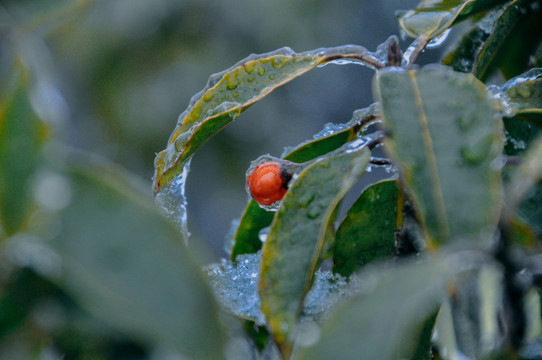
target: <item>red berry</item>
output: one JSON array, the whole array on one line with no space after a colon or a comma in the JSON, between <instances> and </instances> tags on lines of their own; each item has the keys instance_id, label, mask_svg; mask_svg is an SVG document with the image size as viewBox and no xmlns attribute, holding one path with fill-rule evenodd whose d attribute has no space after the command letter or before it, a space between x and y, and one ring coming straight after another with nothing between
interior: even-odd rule
<instances>
[{"instance_id":1,"label":"red berry","mask_svg":"<svg viewBox=\"0 0 542 360\"><path fill-rule=\"evenodd\" d=\"M279 162L269 161L257 165L247 178L247 185L252 196L260 205L270 205L282 199L287 191L287 186L288 180Z\"/></svg>"}]
</instances>

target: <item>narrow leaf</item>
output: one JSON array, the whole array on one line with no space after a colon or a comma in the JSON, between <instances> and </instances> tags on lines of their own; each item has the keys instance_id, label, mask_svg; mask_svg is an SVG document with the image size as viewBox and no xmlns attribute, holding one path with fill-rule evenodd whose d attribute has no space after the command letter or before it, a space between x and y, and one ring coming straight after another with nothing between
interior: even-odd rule
<instances>
[{"instance_id":1,"label":"narrow leaf","mask_svg":"<svg viewBox=\"0 0 542 360\"><path fill-rule=\"evenodd\" d=\"M292 350L293 332L304 297L310 286L317 261L323 245L329 217L331 216L337 204L364 171L369 159L369 150L363 147L353 148L348 144L336 152L315 162L303 171L293 183L275 217L263 248L260 284L260 295L262 303L262 310L266 316L274 337L284 357L288 358Z\"/></svg>"},{"instance_id":2,"label":"narrow leaf","mask_svg":"<svg viewBox=\"0 0 542 360\"><path fill-rule=\"evenodd\" d=\"M333 124L327 124L323 130L312 139L288 150L287 154L283 156L284 159L298 163L307 162L337 149L348 142L352 141L367 126L377 120L377 107L373 105L366 108L354 111L353 115L350 121L346 123L337 125ZM248 253L256 253L261 247L261 242L258 237L259 231L271 224L274 213L268 212L260 207L254 200L251 200L244 211L237 229L234 236L234 243L231 256L234 261L237 255Z\"/></svg>"},{"instance_id":3,"label":"narrow leaf","mask_svg":"<svg viewBox=\"0 0 542 360\"><path fill-rule=\"evenodd\" d=\"M346 61L364 64L374 67L382 67L381 63L363 47L350 45L335 48L319 49L297 54L287 47L270 53L259 55L252 55L225 71L211 76L207 85L202 91L193 97L188 108L180 117L176 128L169 139L167 148L158 154L155 160L154 189L155 194L174 177L180 173L184 165L198 147L236 118L243 111L278 87L320 65L336 61L342 62Z\"/></svg>"},{"instance_id":4,"label":"narrow leaf","mask_svg":"<svg viewBox=\"0 0 542 360\"><path fill-rule=\"evenodd\" d=\"M158 213L151 196L134 184L133 175L126 175L116 168L92 161L81 155L69 161L67 174L71 187L72 201L61 214L61 231L51 244L62 257L63 271L58 281L82 305L100 319L130 335L151 344L159 344L196 359L222 359L222 343L224 336L217 318L217 308L199 268L189 256L175 227Z\"/></svg>"},{"instance_id":5,"label":"narrow leaf","mask_svg":"<svg viewBox=\"0 0 542 360\"><path fill-rule=\"evenodd\" d=\"M453 24L466 19L490 8L505 1L502 0L422 0L415 10L410 10L404 13L399 19L399 23L402 29L412 38L420 38L431 39L439 35L452 26Z\"/></svg>"},{"instance_id":6,"label":"narrow leaf","mask_svg":"<svg viewBox=\"0 0 542 360\"><path fill-rule=\"evenodd\" d=\"M507 4L498 15L494 22L489 36L482 47L477 54L473 68L473 74L484 82L490 76L493 70L500 68L504 72L506 79L523 72L527 69L529 62L529 57L536 48L540 40L540 33L542 29L540 18L542 14L542 10L533 8L530 0L515 0Z\"/></svg>"},{"instance_id":7,"label":"narrow leaf","mask_svg":"<svg viewBox=\"0 0 542 360\"><path fill-rule=\"evenodd\" d=\"M15 82L0 101L0 222L5 233L10 235L19 230L23 225L28 216L33 201L31 189L31 181L39 163L39 156L41 147L47 136L47 127L37 116L32 109L28 96L28 85L25 76L19 72L14 76Z\"/></svg>"},{"instance_id":8,"label":"narrow leaf","mask_svg":"<svg viewBox=\"0 0 542 360\"><path fill-rule=\"evenodd\" d=\"M375 96L381 100L383 119L392 132L392 137L386 143L402 170L405 181L411 193L422 224L426 230L428 241L440 243L453 239L478 239L481 229L488 229L496 224L499 213L501 190L500 170L491 164L502 151L502 121L498 116L496 104L490 98L484 85L471 75L453 72L446 68L433 68L418 70L405 70L391 69L378 72L375 81Z\"/></svg>"},{"instance_id":9,"label":"narrow leaf","mask_svg":"<svg viewBox=\"0 0 542 360\"><path fill-rule=\"evenodd\" d=\"M321 340L314 347L300 350L300 359L314 360L327 359L341 360L352 359L366 359L379 360L412 358L418 350L415 345L426 340L426 333L423 328L427 321L438 309L447 296L446 287L457 275L478 265L484 261L478 254L462 252L461 256L453 255L447 257L440 255L424 263L403 262L391 267L382 265L372 267L359 274L360 281L367 281L369 288L351 299L332 313L330 319L322 327Z\"/></svg>"},{"instance_id":10,"label":"narrow leaf","mask_svg":"<svg viewBox=\"0 0 542 360\"><path fill-rule=\"evenodd\" d=\"M367 188L349 210L344 220L339 227L336 233L333 254L334 264L333 271L346 277L364 265L379 258L391 255L395 248L395 241L394 237L395 231L402 225L397 223L397 214L401 210L399 206L399 192L396 179L377 183Z\"/></svg>"},{"instance_id":11,"label":"narrow leaf","mask_svg":"<svg viewBox=\"0 0 542 360\"><path fill-rule=\"evenodd\" d=\"M539 136L533 143L530 150L527 152L525 162L513 173L512 178L507 188L506 199L503 215L503 219L505 223L510 224L513 220L519 205L530 194L534 201L534 203L527 202L527 212L531 212L540 213L539 209L540 207L538 202L542 196L542 187L536 186L542 179L542 137ZM537 217L542 219L542 213ZM534 190L535 195L529 193Z\"/></svg>"},{"instance_id":12,"label":"narrow leaf","mask_svg":"<svg viewBox=\"0 0 542 360\"><path fill-rule=\"evenodd\" d=\"M531 113L534 114L542 114L542 68L533 68L527 72L512 79L505 83L502 89L506 95L506 100L511 108L511 110L515 116L519 116Z\"/></svg>"}]
</instances>

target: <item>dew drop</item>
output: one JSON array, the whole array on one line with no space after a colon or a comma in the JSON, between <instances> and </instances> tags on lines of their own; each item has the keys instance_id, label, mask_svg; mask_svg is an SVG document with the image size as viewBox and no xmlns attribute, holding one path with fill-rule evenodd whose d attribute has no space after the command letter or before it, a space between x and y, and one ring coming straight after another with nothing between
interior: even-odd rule
<instances>
[{"instance_id":1,"label":"dew drop","mask_svg":"<svg viewBox=\"0 0 542 360\"><path fill-rule=\"evenodd\" d=\"M257 61L250 61L243 64L243 68L244 68L247 74L250 74L255 70L258 63Z\"/></svg>"},{"instance_id":2,"label":"dew drop","mask_svg":"<svg viewBox=\"0 0 542 360\"><path fill-rule=\"evenodd\" d=\"M267 77L271 80L275 80L275 76L276 75L272 74Z\"/></svg>"},{"instance_id":3,"label":"dew drop","mask_svg":"<svg viewBox=\"0 0 542 360\"><path fill-rule=\"evenodd\" d=\"M203 96L203 100L206 102L210 102L215 96L215 92L213 91L207 91Z\"/></svg>"},{"instance_id":4,"label":"dew drop","mask_svg":"<svg viewBox=\"0 0 542 360\"><path fill-rule=\"evenodd\" d=\"M266 241L270 230L270 227L266 227L264 228L263 228L259 231L258 236L259 240L263 243Z\"/></svg>"},{"instance_id":5,"label":"dew drop","mask_svg":"<svg viewBox=\"0 0 542 360\"><path fill-rule=\"evenodd\" d=\"M239 82L237 78L237 74L235 73L233 73L226 76L226 88L229 90L233 90L237 88L239 84Z\"/></svg>"},{"instance_id":6,"label":"dew drop","mask_svg":"<svg viewBox=\"0 0 542 360\"><path fill-rule=\"evenodd\" d=\"M257 69L258 75L262 76L265 75L266 71L265 67L260 63L259 62Z\"/></svg>"}]
</instances>

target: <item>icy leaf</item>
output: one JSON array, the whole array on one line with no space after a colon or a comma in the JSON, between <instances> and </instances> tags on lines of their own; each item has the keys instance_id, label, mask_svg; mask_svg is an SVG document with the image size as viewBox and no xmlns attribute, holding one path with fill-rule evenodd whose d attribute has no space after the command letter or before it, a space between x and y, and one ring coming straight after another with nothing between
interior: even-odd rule
<instances>
[{"instance_id":1,"label":"icy leaf","mask_svg":"<svg viewBox=\"0 0 542 360\"><path fill-rule=\"evenodd\" d=\"M402 224L398 222L398 216L402 211L402 196L400 197L396 179L377 183L367 188L349 210L344 220L339 227L336 233L333 254L334 264L333 268L334 272L347 276L373 260L391 255L395 248L395 232Z\"/></svg>"},{"instance_id":2,"label":"icy leaf","mask_svg":"<svg viewBox=\"0 0 542 360\"><path fill-rule=\"evenodd\" d=\"M206 87L191 99L188 109L179 116L178 124L168 141L167 148L158 154L155 160L154 189L155 194L182 171L184 165L190 158L198 147L236 118L239 114L280 86L316 67L328 63L356 63L378 68L383 66L377 58L361 46L347 45L342 47L319 49L301 53L296 53L287 47L270 53L258 55L252 55L225 71L211 76Z\"/></svg>"},{"instance_id":3,"label":"icy leaf","mask_svg":"<svg viewBox=\"0 0 542 360\"><path fill-rule=\"evenodd\" d=\"M542 179L542 137L539 136L533 143L530 150L527 152L525 162L514 172L507 188L505 206L503 216L505 223L510 223L513 219L514 215L523 199L533 190L537 193L534 197L536 199L533 210L538 210L540 208L538 200L542 197L542 190L540 186L536 186Z\"/></svg>"},{"instance_id":4,"label":"icy leaf","mask_svg":"<svg viewBox=\"0 0 542 360\"><path fill-rule=\"evenodd\" d=\"M506 96L507 105L511 108L514 116L521 118L531 115L538 115L537 119L541 120L535 124L541 126L542 124L542 68L534 68L523 74L509 80L502 88L502 90Z\"/></svg>"},{"instance_id":5,"label":"icy leaf","mask_svg":"<svg viewBox=\"0 0 542 360\"><path fill-rule=\"evenodd\" d=\"M392 267L383 265L370 267L359 274L359 278L372 280L373 286L336 309L322 328L321 340L314 347L300 350L300 359L314 360L327 359L343 360L350 359L363 359L382 360L399 358L412 359L417 350L416 346L424 335L423 327L429 317L435 313L447 296L447 286L457 275L481 265L486 260L477 253L462 252L461 254L444 256L440 254L422 263L401 262Z\"/></svg>"},{"instance_id":6,"label":"icy leaf","mask_svg":"<svg viewBox=\"0 0 542 360\"><path fill-rule=\"evenodd\" d=\"M421 70L388 69L378 72L374 84L375 96L381 100L382 116L392 133L391 138L386 142L394 158L400 166L421 222L425 230L429 246L453 239L476 239L495 226L499 214L501 191L501 181L500 168L493 162L502 151L502 124L496 104L487 93L486 87L472 75L454 72L447 68L428 67Z\"/></svg>"},{"instance_id":7,"label":"icy leaf","mask_svg":"<svg viewBox=\"0 0 542 360\"><path fill-rule=\"evenodd\" d=\"M540 40L542 25L540 21L542 14L542 9L530 6L531 1L527 0L515 0L507 4L498 15L491 28L489 36L477 54L473 67L473 74L484 82L491 75L492 71L498 68L502 70L506 78L518 75L527 69L529 62L529 57L535 49Z\"/></svg>"},{"instance_id":8,"label":"icy leaf","mask_svg":"<svg viewBox=\"0 0 542 360\"><path fill-rule=\"evenodd\" d=\"M50 242L61 258L63 270L60 277L56 279L80 304L97 317L123 332L150 344L157 344L177 351L195 359L223 359L222 351L223 331L217 319L217 307L203 275L183 245L180 234L173 225L157 212L152 197L132 174L126 174L120 169L81 155L70 157L66 170L72 189L72 202L61 213L60 234Z\"/></svg>"},{"instance_id":9,"label":"icy leaf","mask_svg":"<svg viewBox=\"0 0 542 360\"><path fill-rule=\"evenodd\" d=\"M3 95L0 104L0 222L5 234L10 235L21 229L28 216L33 201L30 190L31 182L40 160L40 150L47 137L48 129L33 111L28 96L28 82L25 74L17 70L9 87Z\"/></svg>"},{"instance_id":10,"label":"icy leaf","mask_svg":"<svg viewBox=\"0 0 542 360\"><path fill-rule=\"evenodd\" d=\"M262 308L274 337L285 359L291 355L294 330L304 297L309 289L314 271L322 248L329 218L340 200L364 171L368 163L370 153L363 143L357 144L350 143L307 167L293 182L273 220L267 239L263 247L262 268L260 283L260 296L262 300Z\"/></svg>"},{"instance_id":11,"label":"icy leaf","mask_svg":"<svg viewBox=\"0 0 542 360\"><path fill-rule=\"evenodd\" d=\"M505 1L501 0L422 0L416 10L410 10L404 13L399 19L399 24L406 34L413 38L418 38L431 39L441 34L457 22L464 20L480 12L488 9Z\"/></svg>"},{"instance_id":12,"label":"icy leaf","mask_svg":"<svg viewBox=\"0 0 542 360\"><path fill-rule=\"evenodd\" d=\"M274 216L274 212L267 211L261 208L256 201L251 200L245 209L234 236L234 245L232 249L231 256L232 260L236 260L237 256L243 254L250 254L255 253L261 249L262 243L258 237L260 230L270 225Z\"/></svg>"},{"instance_id":13,"label":"icy leaf","mask_svg":"<svg viewBox=\"0 0 542 360\"><path fill-rule=\"evenodd\" d=\"M299 163L309 161L326 154L353 140L367 126L373 122L377 121L378 110L376 104L373 104L366 108L354 111L352 118L347 123L335 125L336 124L329 124L319 133L314 136L314 138L288 150L283 156L283 159L290 161ZM270 225L274 214L266 211L259 206L254 200L251 200L244 211L238 227L234 236L234 243L231 256L234 261L238 254L253 253L257 252L261 247L261 242L258 238L258 234L260 230Z\"/></svg>"}]
</instances>

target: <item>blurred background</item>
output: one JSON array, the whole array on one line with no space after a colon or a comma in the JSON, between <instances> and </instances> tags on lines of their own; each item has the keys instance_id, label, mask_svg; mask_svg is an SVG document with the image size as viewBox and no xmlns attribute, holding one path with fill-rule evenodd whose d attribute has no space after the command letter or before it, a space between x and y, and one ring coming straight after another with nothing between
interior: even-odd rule
<instances>
[{"instance_id":1,"label":"blurred background","mask_svg":"<svg viewBox=\"0 0 542 360\"><path fill-rule=\"evenodd\" d=\"M64 120L62 135L70 145L97 153L131 170L150 183L155 153L163 149L179 115L187 106L191 96L203 88L211 74L225 69L252 53L264 53L287 45L297 52L349 43L362 45L372 51L389 36L400 32L393 11L415 7L417 0L346 0L338 2L319 0L239 0L235 1L217 0L58 0L52 1L2 0L0 5L1 37L0 62L4 80L12 50L25 52L28 60L47 80L52 89L48 96L58 102L58 111ZM347 122L354 110L372 103L371 88L372 71L365 67L332 65L315 70L285 86L254 106L204 146L194 157L188 182L189 228L196 239L210 243L220 255L223 240L232 219L240 215L248 199L244 188L245 172L252 160L263 154L280 156L284 146L291 146L310 138L328 122ZM421 59L428 62L428 56L439 57L433 50ZM402 42L403 49L409 44L408 39Z\"/></svg>"}]
</instances>

